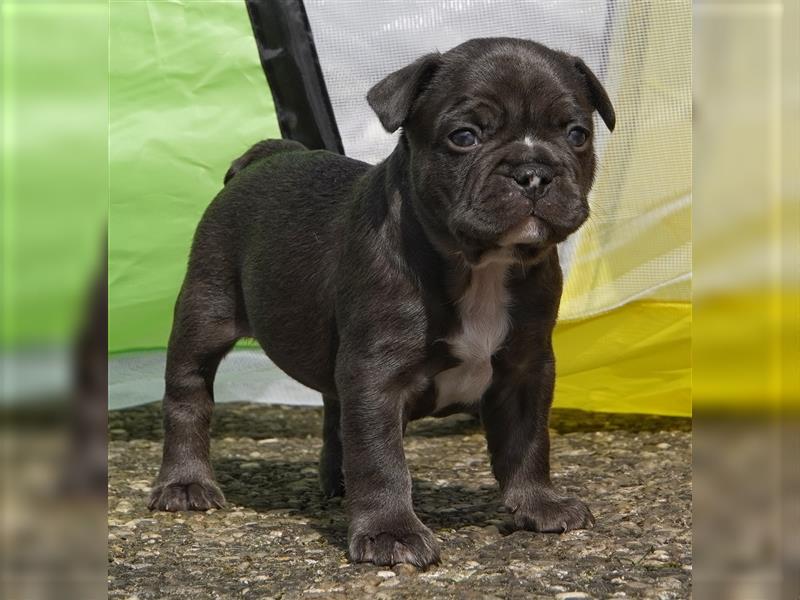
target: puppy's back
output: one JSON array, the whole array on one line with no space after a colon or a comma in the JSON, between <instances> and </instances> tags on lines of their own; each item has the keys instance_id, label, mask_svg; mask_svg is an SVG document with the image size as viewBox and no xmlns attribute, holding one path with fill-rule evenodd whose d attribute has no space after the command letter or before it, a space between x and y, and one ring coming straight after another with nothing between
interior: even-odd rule
<instances>
[{"instance_id":1,"label":"puppy's back","mask_svg":"<svg viewBox=\"0 0 800 600\"><path fill-rule=\"evenodd\" d=\"M358 182L371 166L365 163L331 152L320 150L310 151L296 141L266 140L255 145L233 163L226 177L227 183L207 209L197 229L190 259L190 276L234 296L237 328L241 336L256 337L276 365L307 386L328 394L334 389L331 347L335 345L334 314L335 274L351 207L357 197Z\"/></svg>"}]
</instances>

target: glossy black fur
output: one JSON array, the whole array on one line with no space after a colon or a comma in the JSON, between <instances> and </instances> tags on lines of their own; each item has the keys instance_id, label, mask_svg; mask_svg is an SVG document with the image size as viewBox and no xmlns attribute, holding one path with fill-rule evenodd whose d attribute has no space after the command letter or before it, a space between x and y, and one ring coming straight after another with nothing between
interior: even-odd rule
<instances>
[{"instance_id":1,"label":"glossy black fur","mask_svg":"<svg viewBox=\"0 0 800 600\"><path fill-rule=\"evenodd\" d=\"M325 407L324 444L320 465L323 493L333 496L346 492L350 515L349 548L351 560L387 565L405 561L423 567L439 562L437 540L414 514L402 440L406 422L435 412L435 375L460 363L443 340L459 326L457 303L469 283L473 267L499 248L501 236L523 218L533 213L547 223L547 239L518 247L507 275L512 329L492 360L493 378L479 405L495 475L516 527L542 531L560 531L588 526L594 519L582 501L561 496L550 486L548 422L555 372L551 338L563 285L555 244L579 227L589 215L586 200L595 169L593 147L576 150L565 141L565 128L575 121L591 131L594 109L612 129L615 115L603 88L580 60L530 42L508 39L472 40L444 54L430 54L381 81L367 97L387 130L404 129L393 155L375 166L287 141L262 141L233 163L224 188L209 207L197 230L186 277L177 302L166 371L164 457L150 502L151 508L170 510L204 509L224 503L210 466L208 429L213 405L213 379L220 360L240 337L255 337L272 360L290 376L323 394ZM448 134L467 123L481 130L482 145L466 151L449 145ZM514 182L519 168L548 173L553 183L538 192Z\"/></svg>"}]
</instances>

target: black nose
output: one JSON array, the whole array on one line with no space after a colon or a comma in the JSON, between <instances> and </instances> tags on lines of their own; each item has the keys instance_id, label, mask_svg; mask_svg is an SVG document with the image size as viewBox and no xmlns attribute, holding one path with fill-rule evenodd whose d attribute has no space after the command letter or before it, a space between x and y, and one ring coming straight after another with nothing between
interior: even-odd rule
<instances>
[{"instance_id":1,"label":"black nose","mask_svg":"<svg viewBox=\"0 0 800 600\"><path fill-rule=\"evenodd\" d=\"M512 173L512 177L518 185L539 195L543 194L547 187L551 182L553 178L553 174L550 168L536 164L526 164L515 168Z\"/></svg>"}]
</instances>

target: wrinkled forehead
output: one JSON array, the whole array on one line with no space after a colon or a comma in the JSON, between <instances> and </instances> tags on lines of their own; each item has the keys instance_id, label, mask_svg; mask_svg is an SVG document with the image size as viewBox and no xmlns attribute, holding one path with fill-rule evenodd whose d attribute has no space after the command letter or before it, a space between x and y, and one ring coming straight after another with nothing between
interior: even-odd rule
<instances>
[{"instance_id":1,"label":"wrinkled forehead","mask_svg":"<svg viewBox=\"0 0 800 600\"><path fill-rule=\"evenodd\" d=\"M576 83L560 64L539 55L514 52L495 52L474 59L448 62L440 73L437 97L435 102L440 119L486 122L492 124L536 122L543 119L565 121L585 120L591 109Z\"/></svg>"}]
</instances>

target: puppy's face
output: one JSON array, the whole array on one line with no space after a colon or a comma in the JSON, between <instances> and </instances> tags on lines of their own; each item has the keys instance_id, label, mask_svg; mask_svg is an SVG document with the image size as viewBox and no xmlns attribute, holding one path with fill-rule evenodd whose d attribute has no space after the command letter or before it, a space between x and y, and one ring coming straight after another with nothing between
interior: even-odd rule
<instances>
[{"instance_id":1,"label":"puppy's face","mask_svg":"<svg viewBox=\"0 0 800 600\"><path fill-rule=\"evenodd\" d=\"M410 65L398 82L407 89L409 106L401 121L410 150L412 179L418 201L418 211L433 229L443 233L470 262L477 263L498 247L513 249L508 255L519 261L534 258L545 248L562 240L579 228L589 215L587 199L595 171L593 113L597 108L608 126L613 129L615 114L601 85L580 60L528 41L507 39L480 39L467 42L443 55L429 55ZM373 88L368 99L381 117L376 91L400 70ZM402 89L394 87L394 102L403 102Z\"/></svg>"}]
</instances>

